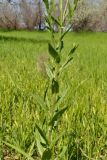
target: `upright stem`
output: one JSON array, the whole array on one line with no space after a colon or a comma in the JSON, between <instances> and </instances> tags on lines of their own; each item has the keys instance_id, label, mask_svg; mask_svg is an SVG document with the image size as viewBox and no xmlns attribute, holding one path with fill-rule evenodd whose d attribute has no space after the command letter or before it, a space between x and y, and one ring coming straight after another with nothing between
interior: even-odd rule
<instances>
[{"instance_id":1,"label":"upright stem","mask_svg":"<svg viewBox=\"0 0 107 160\"><path fill-rule=\"evenodd\" d=\"M63 14L63 0L60 0L60 22L62 28L62 26Z\"/></svg>"}]
</instances>

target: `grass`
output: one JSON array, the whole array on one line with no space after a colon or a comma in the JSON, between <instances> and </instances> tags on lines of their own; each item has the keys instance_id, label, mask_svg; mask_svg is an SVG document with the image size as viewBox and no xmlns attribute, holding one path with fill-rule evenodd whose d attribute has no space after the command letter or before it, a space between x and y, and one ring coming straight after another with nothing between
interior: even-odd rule
<instances>
[{"instance_id":1,"label":"grass","mask_svg":"<svg viewBox=\"0 0 107 160\"><path fill-rule=\"evenodd\" d=\"M75 54L73 62L62 76L61 83L61 88L63 93L63 83L62 79L65 79L66 83L69 87L69 93L62 105L66 104L66 103L71 105L70 109L64 115L60 123L60 126L58 131L58 135L55 135L54 139L60 138L56 144L57 149L55 154L58 160L62 159L64 160L107 160L107 45L107 33L70 33L65 37L66 52L70 49L72 44L75 42L79 44L79 47ZM0 134L1 144L0 158L3 159L30 159L29 157L36 159L41 159L37 149L38 141L38 136L36 128L36 122L38 125L43 121L42 117L41 108L37 102L37 94L43 96L43 91L47 80L37 71L36 62L38 55L47 53L47 43L50 39L48 32L9 31L0 31L0 119L1 129ZM49 114L45 108L43 113L47 115ZM60 152L63 158L61 157Z\"/></svg>"}]
</instances>

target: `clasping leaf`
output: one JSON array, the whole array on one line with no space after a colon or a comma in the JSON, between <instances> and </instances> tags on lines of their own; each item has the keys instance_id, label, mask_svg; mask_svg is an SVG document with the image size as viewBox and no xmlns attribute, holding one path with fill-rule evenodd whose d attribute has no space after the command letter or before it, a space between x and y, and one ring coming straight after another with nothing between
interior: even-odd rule
<instances>
[{"instance_id":1,"label":"clasping leaf","mask_svg":"<svg viewBox=\"0 0 107 160\"><path fill-rule=\"evenodd\" d=\"M56 62L56 63L60 63L60 57L58 53L57 52L49 42L48 46L49 54L53 57Z\"/></svg>"},{"instance_id":2,"label":"clasping leaf","mask_svg":"<svg viewBox=\"0 0 107 160\"><path fill-rule=\"evenodd\" d=\"M59 85L58 80L57 82L54 78L52 81L51 90L52 88L52 94L60 93L59 92Z\"/></svg>"},{"instance_id":3,"label":"clasping leaf","mask_svg":"<svg viewBox=\"0 0 107 160\"><path fill-rule=\"evenodd\" d=\"M69 106L65 107L57 112L53 117L51 121L50 120L49 125L53 126L55 122L56 121L61 117L68 108L68 107Z\"/></svg>"}]
</instances>

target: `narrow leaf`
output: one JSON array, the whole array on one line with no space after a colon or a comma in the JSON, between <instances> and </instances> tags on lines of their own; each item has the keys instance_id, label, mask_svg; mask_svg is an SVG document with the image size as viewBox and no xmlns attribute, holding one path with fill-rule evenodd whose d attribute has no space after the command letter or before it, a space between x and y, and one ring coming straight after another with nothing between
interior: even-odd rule
<instances>
[{"instance_id":1,"label":"narrow leaf","mask_svg":"<svg viewBox=\"0 0 107 160\"><path fill-rule=\"evenodd\" d=\"M45 19L48 25L47 28L49 31L54 32L54 30L51 25L50 21L48 17L45 17Z\"/></svg>"},{"instance_id":2,"label":"narrow leaf","mask_svg":"<svg viewBox=\"0 0 107 160\"><path fill-rule=\"evenodd\" d=\"M61 41L65 36L68 32L69 32L72 27L72 24L62 35L60 39Z\"/></svg>"},{"instance_id":3,"label":"narrow leaf","mask_svg":"<svg viewBox=\"0 0 107 160\"><path fill-rule=\"evenodd\" d=\"M40 136L36 137L36 145L39 153L42 158L42 156L44 151L44 147L41 145L39 137Z\"/></svg>"},{"instance_id":4,"label":"narrow leaf","mask_svg":"<svg viewBox=\"0 0 107 160\"><path fill-rule=\"evenodd\" d=\"M49 1L47 0L43 0L43 1L45 5L47 10L49 9Z\"/></svg>"},{"instance_id":5,"label":"narrow leaf","mask_svg":"<svg viewBox=\"0 0 107 160\"><path fill-rule=\"evenodd\" d=\"M79 45L75 45L75 43L72 49L71 49L68 55L70 56L71 55L74 53L78 46Z\"/></svg>"},{"instance_id":6,"label":"narrow leaf","mask_svg":"<svg viewBox=\"0 0 107 160\"><path fill-rule=\"evenodd\" d=\"M46 87L44 88L46 88L44 92L44 102L46 100L47 92L48 92L49 84L46 84Z\"/></svg>"},{"instance_id":7,"label":"narrow leaf","mask_svg":"<svg viewBox=\"0 0 107 160\"><path fill-rule=\"evenodd\" d=\"M29 156L32 156L35 144L35 141L33 141L33 143L31 145L29 149L29 154L28 152Z\"/></svg>"},{"instance_id":8,"label":"narrow leaf","mask_svg":"<svg viewBox=\"0 0 107 160\"><path fill-rule=\"evenodd\" d=\"M61 25L57 19L55 17L51 16L51 18L58 26L62 26Z\"/></svg>"},{"instance_id":9,"label":"narrow leaf","mask_svg":"<svg viewBox=\"0 0 107 160\"><path fill-rule=\"evenodd\" d=\"M77 6L77 5L79 1L80 0L74 0L75 10Z\"/></svg>"},{"instance_id":10,"label":"narrow leaf","mask_svg":"<svg viewBox=\"0 0 107 160\"><path fill-rule=\"evenodd\" d=\"M62 72L64 68L65 69L70 63L73 59L73 57L70 57L61 67L59 71L61 74L61 70Z\"/></svg>"},{"instance_id":11,"label":"narrow leaf","mask_svg":"<svg viewBox=\"0 0 107 160\"><path fill-rule=\"evenodd\" d=\"M60 57L57 52L52 46L49 42L48 47L49 53L54 59L57 63L60 63Z\"/></svg>"},{"instance_id":12,"label":"narrow leaf","mask_svg":"<svg viewBox=\"0 0 107 160\"><path fill-rule=\"evenodd\" d=\"M68 60L63 67L65 68L73 59L73 57L69 58Z\"/></svg>"},{"instance_id":13,"label":"narrow leaf","mask_svg":"<svg viewBox=\"0 0 107 160\"><path fill-rule=\"evenodd\" d=\"M49 125L52 125L53 126L55 122L56 121L61 117L68 108L69 107L66 107L62 109L55 114L52 119L49 123Z\"/></svg>"},{"instance_id":14,"label":"narrow leaf","mask_svg":"<svg viewBox=\"0 0 107 160\"><path fill-rule=\"evenodd\" d=\"M46 143L48 146L48 141L44 133L40 127L36 124L36 128L37 128L39 133Z\"/></svg>"},{"instance_id":15,"label":"narrow leaf","mask_svg":"<svg viewBox=\"0 0 107 160\"><path fill-rule=\"evenodd\" d=\"M64 47L64 43L61 39L60 46L60 53Z\"/></svg>"}]
</instances>

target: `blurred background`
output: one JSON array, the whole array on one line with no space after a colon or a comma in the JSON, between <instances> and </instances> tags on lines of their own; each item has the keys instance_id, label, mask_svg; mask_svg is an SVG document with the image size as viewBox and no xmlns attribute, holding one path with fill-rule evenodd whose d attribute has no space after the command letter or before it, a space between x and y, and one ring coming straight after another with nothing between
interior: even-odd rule
<instances>
[{"instance_id":1,"label":"blurred background","mask_svg":"<svg viewBox=\"0 0 107 160\"><path fill-rule=\"evenodd\" d=\"M46 28L46 24L44 16L46 11L45 8L43 1L44 0L0 0L0 28L5 29L16 29L14 30L24 29L35 30L33 29L41 30L45 30ZM107 0L80 0L78 4L78 6L74 14L72 22L72 30L75 31L95 31L106 32L107 30ZM56 6L58 9L58 0L56 0ZM54 16L59 16L56 14L56 12ZM67 1L63 1L64 4ZM65 23L65 25L68 25L68 23ZM57 31L57 26L55 28ZM71 4L72 2L72 0L71 0Z\"/></svg>"}]
</instances>

